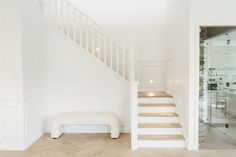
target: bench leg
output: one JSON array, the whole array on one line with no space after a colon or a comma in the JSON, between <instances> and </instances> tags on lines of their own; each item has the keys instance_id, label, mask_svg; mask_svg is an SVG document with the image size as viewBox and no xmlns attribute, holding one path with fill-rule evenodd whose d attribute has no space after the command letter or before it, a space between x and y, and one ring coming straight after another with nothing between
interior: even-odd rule
<instances>
[{"instance_id":1,"label":"bench leg","mask_svg":"<svg viewBox=\"0 0 236 157\"><path fill-rule=\"evenodd\" d=\"M51 138L54 139L58 139L62 134L62 132L60 128L55 128L51 130Z\"/></svg>"},{"instance_id":2,"label":"bench leg","mask_svg":"<svg viewBox=\"0 0 236 157\"><path fill-rule=\"evenodd\" d=\"M111 127L111 137L112 139L116 139L119 138L120 132L119 128L115 127Z\"/></svg>"}]
</instances>

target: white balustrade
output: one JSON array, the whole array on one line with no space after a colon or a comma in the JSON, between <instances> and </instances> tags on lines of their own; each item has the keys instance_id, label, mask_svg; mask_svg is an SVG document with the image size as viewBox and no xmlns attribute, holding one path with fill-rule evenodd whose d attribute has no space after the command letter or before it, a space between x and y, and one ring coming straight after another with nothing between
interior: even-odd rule
<instances>
[{"instance_id":1,"label":"white balustrade","mask_svg":"<svg viewBox=\"0 0 236 157\"><path fill-rule=\"evenodd\" d=\"M125 50L130 49L129 45L116 38L108 33L105 33L92 19L88 17L77 8L73 4L67 0L39 0L43 13L43 18L45 23L61 32L71 40L77 43L82 48L91 54L104 64L108 66L116 73L125 80L133 81L135 80L128 77L132 76L126 72L133 73L134 69L130 68L131 64L129 62L133 63L134 57L132 59L130 56L130 52L126 53ZM126 63L128 60L128 64Z\"/></svg>"}]
</instances>

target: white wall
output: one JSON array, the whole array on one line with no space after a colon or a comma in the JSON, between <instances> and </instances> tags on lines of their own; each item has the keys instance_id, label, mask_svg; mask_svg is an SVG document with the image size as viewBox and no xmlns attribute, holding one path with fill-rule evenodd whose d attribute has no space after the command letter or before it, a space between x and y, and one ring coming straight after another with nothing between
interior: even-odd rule
<instances>
[{"instance_id":1,"label":"white wall","mask_svg":"<svg viewBox=\"0 0 236 157\"><path fill-rule=\"evenodd\" d=\"M163 22L158 25L154 26L146 26L124 27L106 27L105 30L109 32L113 32L113 34L123 41L133 44L136 60L136 68L137 79L140 83L139 90L150 90L159 91L157 90L165 91L165 21L161 21ZM153 79L153 83L148 82Z\"/></svg>"},{"instance_id":2,"label":"white wall","mask_svg":"<svg viewBox=\"0 0 236 157\"><path fill-rule=\"evenodd\" d=\"M188 139L188 108L189 102L188 98L189 94L188 95L189 89L188 91L189 85L189 56L189 0L167 0L167 17L166 40L166 57L167 61L166 70L166 85L167 91L174 95L177 107L177 111L179 115L181 124L186 138Z\"/></svg>"},{"instance_id":3,"label":"white wall","mask_svg":"<svg viewBox=\"0 0 236 157\"><path fill-rule=\"evenodd\" d=\"M231 26L236 25L235 17L236 13L235 7L236 1L232 0L193 0L189 1L183 0L169 0L167 7L167 37L166 44L167 60L166 83L167 89L173 93L176 98L178 111L188 142L188 149L198 149L198 78L199 50L199 26Z\"/></svg>"},{"instance_id":4,"label":"white wall","mask_svg":"<svg viewBox=\"0 0 236 157\"><path fill-rule=\"evenodd\" d=\"M1 19L1 35L0 39L1 43L0 55L1 62L0 71L0 145L0 149L24 149L41 136L43 131L42 130L43 123L41 98L39 93L41 92L42 85L40 75L40 54L41 52L39 48L40 26L39 16L33 1L23 0L25 1L19 1L12 0L8 1L0 1Z\"/></svg>"},{"instance_id":5,"label":"white wall","mask_svg":"<svg viewBox=\"0 0 236 157\"><path fill-rule=\"evenodd\" d=\"M104 66L92 59L78 48L62 36L40 23L39 16L34 1L25 0L20 2L18 1L10 0L1 3L1 38L2 43L7 43L1 46L1 54L0 71L1 77L0 106L1 110L0 137L0 149L24 149L41 136L43 131L43 120L45 115L46 130L50 130L51 117L57 113L68 111L109 111L113 112L119 116L122 122L122 131L129 131L129 119L128 84L122 81ZM154 9L153 4L149 3L143 8L144 1L131 1L134 7L127 5L126 12L129 8L136 12L139 8L144 9L138 14L130 14L129 18L123 18L123 22L117 19L116 21L122 25L108 28L112 24L104 25L109 30L114 30L114 34L118 34L124 40L134 44L136 48L136 57L139 69L138 70L142 89L148 89L152 86L156 89L164 89L164 36L165 11L164 1L158 1L158 9ZM104 132L108 131L108 127L90 127L68 127L64 129L69 132L78 132L80 128L82 132ZM151 79L155 82L150 86L149 81ZM114 18L113 14L110 18ZM125 26L124 30L121 26ZM43 41L42 45L39 41ZM130 18L135 21L130 21Z\"/></svg>"},{"instance_id":6,"label":"white wall","mask_svg":"<svg viewBox=\"0 0 236 157\"><path fill-rule=\"evenodd\" d=\"M190 7L191 12L190 13L190 39L189 41L190 51L189 66L190 71L189 76L189 95L189 113L188 111L189 117L189 149L198 149L198 113L197 115L198 109L198 66L199 60L198 62L199 56L199 26L236 26L235 15L236 17L236 9L235 11L236 1L234 0L216 0L218 1L212 0L191 0Z\"/></svg>"},{"instance_id":7,"label":"white wall","mask_svg":"<svg viewBox=\"0 0 236 157\"><path fill-rule=\"evenodd\" d=\"M40 16L40 11L38 7L37 1L31 0L24 0L22 5L23 9L22 28L22 35L23 43L22 41L23 49L23 94L24 100L23 105L24 103L25 137L25 145L28 146L36 140L43 134L43 130L44 108L43 100L42 67L42 57L41 30L42 24Z\"/></svg>"},{"instance_id":8,"label":"white wall","mask_svg":"<svg viewBox=\"0 0 236 157\"><path fill-rule=\"evenodd\" d=\"M122 129L125 131L129 131L129 112L128 89L128 84L117 76L108 68L94 59L79 48L79 46L71 41L66 37L50 28L46 26L43 26L43 50L44 54L43 69L44 83L46 102L46 128L49 132L51 122L53 116L61 112L72 111L84 112L86 111L93 112L100 111L105 112L107 111L115 113L119 117L122 122ZM103 127L95 126L70 127L64 128L68 132L107 132L109 128L102 126Z\"/></svg>"},{"instance_id":9,"label":"white wall","mask_svg":"<svg viewBox=\"0 0 236 157\"><path fill-rule=\"evenodd\" d=\"M116 27L126 27L128 26L134 28L148 26L156 26L165 21L166 6L166 0L98 0L100 1L94 0L69 0L73 3L88 16L93 18L95 22L96 22L104 28L105 26Z\"/></svg>"},{"instance_id":10,"label":"white wall","mask_svg":"<svg viewBox=\"0 0 236 157\"><path fill-rule=\"evenodd\" d=\"M73 3L87 15L100 25L105 31L110 33L124 41L128 42L134 45L135 50L135 54L137 61L137 76L140 83L139 90L165 90L165 82L164 84L165 76L165 35L166 13L166 0L98 0L69 0ZM152 84L149 83L150 80L154 80Z\"/></svg>"},{"instance_id":11,"label":"white wall","mask_svg":"<svg viewBox=\"0 0 236 157\"><path fill-rule=\"evenodd\" d=\"M1 25L0 34L0 96L0 149L12 149L10 148L20 149L24 143L24 139L23 124L24 126L23 117L23 105L22 74L22 35L21 28L22 30L21 16L22 18L21 9L21 5L20 1L16 0L10 0L6 1L0 1L0 27Z\"/></svg>"}]
</instances>

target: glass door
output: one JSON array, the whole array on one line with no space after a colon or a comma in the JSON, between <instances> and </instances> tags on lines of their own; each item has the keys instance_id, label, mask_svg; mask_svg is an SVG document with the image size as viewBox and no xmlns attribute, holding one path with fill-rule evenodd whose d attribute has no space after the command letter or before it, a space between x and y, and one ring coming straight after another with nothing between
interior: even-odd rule
<instances>
[{"instance_id":1,"label":"glass door","mask_svg":"<svg viewBox=\"0 0 236 157\"><path fill-rule=\"evenodd\" d=\"M217 129L226 135L232 138L236 139L236 50L236 32L230 32L218 36L214 38L204 41L205 45L204 46L204 51L207 62L205 66L204 73L208 76L205 76L205 80L207 84L207 91L205 91L205 99L208 107L205 110L205 120L208 124Z\"/></svg>"}]
</instances>

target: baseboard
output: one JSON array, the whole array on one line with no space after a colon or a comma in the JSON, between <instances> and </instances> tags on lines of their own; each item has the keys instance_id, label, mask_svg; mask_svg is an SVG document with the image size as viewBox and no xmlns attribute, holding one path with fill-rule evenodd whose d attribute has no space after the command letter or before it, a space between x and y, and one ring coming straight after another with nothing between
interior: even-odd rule
<instances>
[{"instance_id":1,"label":"baseboard","mask_svg":"<svg viewBox=\"0 0 236 157\"><path fill-rule=\"evenodd\" d=\"M119 131L122 133L130 133L130 128L128 127L121 127L123 128Z\"/></svg>"},{"instance_id":2,"label":"baseboard","mask_svg":"<svg viewBox=\"0 0 236 157\"><path fill-rule=\"evenodd\" d=\"M39 132L35 133L35 135L27 139L24 143L20 144L9 145L1 146L0 145L0 150L24 150L26 149L34 143L40 138L43 136L44 132L41 130L42 131L37 131Z\"/></svg>"},{"instance_id":3,"label":"baseboard","mask_svg":"<svg viewBox=\"0 0 236 157\"><path fill-rule=\"evenodd\" d=\"M34 134L35 135L27 139L23 148L24 148L24 151L26 149L34 143L43 136L44 132L45 131L42 130L38 131L38 132Z\"/></svg>"}]
</instances>

